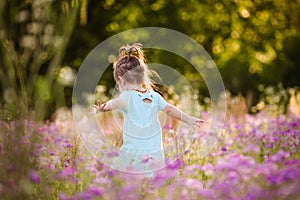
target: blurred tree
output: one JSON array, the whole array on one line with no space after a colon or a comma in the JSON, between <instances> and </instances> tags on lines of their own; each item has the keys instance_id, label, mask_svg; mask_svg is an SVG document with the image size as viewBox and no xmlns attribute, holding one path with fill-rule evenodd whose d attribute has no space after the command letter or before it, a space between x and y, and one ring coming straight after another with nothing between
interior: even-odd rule
<instances>
[{"instance_id":1,"label":"blurred tree","mask_svg":"<svg viewBox=\"0 0 300 200\"><path fill-rule=\"evenodd\" d=\"M3 114L7 117L12 117L12 115L16 115L28 117L29 110L34 110L38 118L42 119L49 115L49 105L55 101L55 92L60 88L53 88L60 71L61 63L70 38L77 21L77 14L81 4L84 5L85 0L67 0L63 1L43 0L37 0L33 1L25 0L1 0L0 5L0 46L1 54L0 67L1 105ZM84 8L80 11L83 15L80 19L84 23Z\"/></svg>"}]
</instances>

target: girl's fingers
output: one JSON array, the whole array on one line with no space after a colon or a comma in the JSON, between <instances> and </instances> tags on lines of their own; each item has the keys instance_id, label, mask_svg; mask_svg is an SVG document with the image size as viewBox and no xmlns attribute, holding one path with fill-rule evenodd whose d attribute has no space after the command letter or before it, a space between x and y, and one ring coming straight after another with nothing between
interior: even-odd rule
<instances>
[{"instance_id":1,"label":"girl's fingers","mask_svg":"<svg viewBox=\"0 0 300 200\"><path fill-rule=\"evenodd\" d=\"M198 127L201 127L201 124L197 124L194 126Z\"/></svg>"},{"instance_id":2,"label":"girl's fingers","mask_svg":"<svg viewBox=\"0 0 300 200\"><path fill-rule=\"evenodd\" d=\"M106 103L102 104L104 105L101 105L100 109L103 110L104 110L104 108L106 105Z\"/></svg>"},{"instance_id":3,"label":"girl's fingers","mask_svg":"<svg viewBox=\"0 0 300 200\"><path fill-rule=\"evenodd\" d=\"M96 111L104 111L104 107L106 106L106 103L105 103L101 105L101 103L99 99L97 102L97 105L93 105L93 107L95 110Z\"/></svg>"},{"instance_id":4,"label":"girl's fingers","mask_svg":"<svg viewBox=\"0 0 300 200\"><path fill-rule=\"evenodd\" d=\"M204 123L204 120L200 120L202 119L198 120L195 122L199 127Z\"/></svg>"},{"instance_id":5,"label":"girl's fingers","mask_svg":"<svg viewBox=\"0 0 300 200\"><path fill-rule=\"evenodd\" d=\"M200 119L201 120L198 120L194 122L195 126L200 127L201 127L201 126L204 122L204 121Z\"/></svg>"}]
</instances>

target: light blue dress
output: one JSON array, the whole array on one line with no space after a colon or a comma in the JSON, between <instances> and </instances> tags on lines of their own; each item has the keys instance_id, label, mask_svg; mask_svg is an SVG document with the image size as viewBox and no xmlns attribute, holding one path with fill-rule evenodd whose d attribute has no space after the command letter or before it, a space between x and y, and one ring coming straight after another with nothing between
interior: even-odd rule
<instances>
[{"instance_id":1,"label":"light blue dress","mask_svg":"<svg viewBox=\"0 0 300 200\"><path fill-rule=\"evenodd\" d=\"M134 90L124 91L118 96L123 102L125 106L118 111L123 113L124 118L123 131L123 144L120 149L120 153L113 165L118 169L133 172L149 172L161 168L165 165L164 154L162 140L162 133L160 123L158 119L158 112L162 110L166 107L167 103L160 94L154 91L150 91L143 93Z\"/></svg>"}]
</instances>

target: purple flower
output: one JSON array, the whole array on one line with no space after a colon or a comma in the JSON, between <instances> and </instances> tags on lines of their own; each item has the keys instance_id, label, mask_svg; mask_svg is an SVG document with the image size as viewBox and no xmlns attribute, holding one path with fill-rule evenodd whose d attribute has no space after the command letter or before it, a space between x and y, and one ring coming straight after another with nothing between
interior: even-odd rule
<instances>
[{"instance_id":1,"label":"purple flower","mask_svg":"<svg viewBox=\"0 0 300 200\"><path fill-rule=\"evenodd\" d=\"M150 160L153 160L153 156L146 156L142 158L140 162L140 163L145 164L150 162Z\"/></svg>"},{"instance_id":2,"label":"purple flower","mask_svg":"<svg viewBox=\"0 0 300 200\"><path fill-rule=\"evenodd\" d=\"M105 168L106 170L105 169L105 174L109 177L114 177L112 176L116 175L117 171L111 168Z\"/></svg>"},{"instance_id":3,"label":"purple flower","mask_svg":"<svg viewBox=\"0 0 300 200\"><path fill-rule=\"evenodd\" d=\"M186 154L190 153L190 150L185 150L183 153L183 155L187 155Z\"/></svg>"},{"instance_id":4,"label":"purple flower","mask_svg":"<svg viewBox=\"0 0 300 200\"><path fill-rule=\"evenodd\" d=\"M212 164L208 163L206 164L201 167L202 171L204 171L204 172L207 176L212 175L215 170L215 168Z\"/></svg>"},{"instance_id":5,"label":"purple flower","mask_svg":"<svg viewBox=\"0 0 300 200\"><path fill-rule=\"evenodd\" d=\"M263 189L265 188L260 188L259 186L254 183L252 183L248 186L248 190L247 194L246 194L244 199L247 200L251 200L264 199L268 199L266 195L268 193Z\"/></svg>"},{"instance_id":6,"label":"purple flower","mask_svg":"<svg viewBox=\"0 0 300 200\"><path fill-rule=\"evenodd\" d=\"M188 187L189 188L198 190L203 189L203 185L202 182L199 181L195 179L189 178L185 178L183 181L184 186Z\"/></svg>"},{"instance_id":7,"label":"purple flower","mask_svg":"<svg viewBox=\"0 0 300 200\"><path fill-rule=\"evenodd\" d=\"M266 162L270 162L279 163L283 161L290 156L290 153L280 150L275 154L273 155L268 157L266 160Z\"/></svg>"},{"instance_id":8,"label":"purple flower","mask_svg":"<svg viewBox=\"0 0 300 200\"><path fill-rule=\"evenodd\" d=\"M65 168L60 172L59 177L62 178L76 174L76 170L72 167L67 167Z\"/></svg>"},{"instance_id":9,"label":"purple flower","mask_svg":"<svg viewBox=\"0 0 300 200\"><path fill-rule=\"evenodd\" d=\"M254 172L254 176L257 176L262 175L266 176L272 173L276 173L274 172L278 170L278 166L276 164L272 163L263 163L265 164L260 164L256 166L256 170Z\"/></svg>"},{"instance_id":10,"label":"purple flower","mask_svg":"<svg viewBox=\"0 0 300 200\"><path fill-rule=\"evenodd\" d=\"M66 159L64 162L64 166L67 167L70 165L70 159Z\"/></svg>"},{"instance_id":11,"label":"purple flower","mask_svg":"<svg viewBox=\"0 0 300 200\"><path fill-rule=\"evenodd\" d=\"M119 156L119 153L116 151L111 151L109 152L105 155L109 158L111 158Z\"/></svg>"},{"instance_id":12,"label":"purple flower","mask_svg":"<svg viewBox=\"0 0 300 200\"><path fill-rule=\"evenodd\" d=\"M221 151L226 152L227 150L227 148L226 147L222 147L221 150Z\"/></svg>"},{"instance_id":13,"label":"purple flower","mask_svg":"<svg viewBox=\"0 0 300 200\"><path fill-rule=\"evenodd\" d=\"M163 185L166 181L172 178L176 175L176 171L174 170L169 170L163 169L165 170L162 170L157 173L156 172L153 178L152 177L151 184L152 184L159 187Z\"/></svg>"},{"instance_id":14,"label":"purple flower","mask_svg":"<svg viewBox=\"0 0 300 200\"><path fill-rule=\"evenodd\" d=\"M36 184L40 183L40 179L39 175L35 170L31 170L29 174L29 177L32 183Z\"/></svg>"},{"instance_id":15,"label":"purple flower","mask_svg":"<svg viewBox=\"0 0 300 200\"><path fill-rule=\"evenodd\" d=\"M177 158L174 162L169 162L171 163L167 164L167 168L173 170L171 169L175 170L173 169L178 169L183 166L183 160L181 158Z\"/></svg>"},{"instance_id":16,"label":"purple flower","mask_svg":"<svg viewBox=\"0 0 300 200\"><path fill-rule=\"evenodd\" d=\"M233 186L235 185L233 185L228 183L222 182L215 182L212 189L217 192L219 193L220 197L222 197L222 199L235 199L234 196L236 193L235 189L237 188Z\"/></svg>"},{"instance_id":17,"label":"purple flower","mask_svg":"<svg viewBox=\"0 0 300 200\"><path fill-rule=\"evenodd\" d=\"M292 128L295 128L300 126L300 120L296 121L294 121L289 123L288 126Z\"/></svg>"},{"instance_id":18,"label":"purple flower","mask_svg":"<svg viewBox=\"0 0 300 200\"><path fill-rule=\"evenodd\" d=\"M243 149L243 151L244 153L251 152L258 154L261 152L259 151L261 151L259 146L251 143Z\"/></svg>"},{"instance_id":19,"label":"purple flower","mask_svg":"<svg viewBox=\"0 0 300 200\"><path fill-rule=\"evenodd\" d=\"M290 167L287 168L282 170L282 177L283 181L296 180L298 183L298 181L300 177L300 169L298 168L294 168L294 169Z\"/></svg>"},{"instance_id":20,"label":"purple flower","mask_svg":"<svg viewBox=\"0 0 300 200\"><path fill-rule=\"evenodd\" d=\"M62 200L67 200L68 198L68 196L66 194L62 193L63 194L59 194L59 199Z\"/></svg>"},{"instance_id":21,"label":"purple flower","mask_svg":"<svg viewBox=\"0 0 300 200\"><path fill-rule=\"evenodd\" d=\"M92 200L92 195L89 191L85 191L85 192L79 194L75 196L76 197L69 200L78 200L76 199L81 200Z\"/></svg>"},{"instance_id":22,"label":"purple flower","mask_svg":"<svg viewBox=\"0 0 300 200\"><path fill-rule=\"evenodd\" d=\"M286 160L284 163L284 165L298 165L296 164L300 165L300 161L298 160L293 159L291 160Z\"/></svg>"},{"instance_id":23,"label":"purple flower","mask_svg":"<svg viewBox=\"0 0 300 200\"><path fill-rule=\"evenodd\" d=\"M133 194L134 194L136 189L137 189L137 186L135 185L127 185L123 186L123 187L121 191L122 196L126 197L130 197L132 193Z\"/></svg>"},{"instance_id":24,"label":"purple flower","mask_svg":"<svg viewBox=\"0 0 300 200\"><path fill-rule=\"evenodd\" d=\"M278 170L273 173L268 174L266 177L266 178L270 184L280 185L288 181L293 181L294 179L297 183L300 177L300 169L296 166L294 166L292 165L285 168Z\"/></svg>"},{"instance_id":25,"label":"purple flower","mask_svg":"<svg viewBox=\"0 0 300 200\"><path fill-rule=\"evenodd\" d=\"M194 164L192 165L186 166L184 169L184 170L186 174L194 174L199 171L200 171L202 167L200 165Z\"/></svg>"},{"instance_id":26,"label":"purple flower","mask_svg":"<svg viewBox=\"0 0 300 200\"><path fill-rule=\"evenodd\" d=\"M93 194L93 196L101 196L103 193L103 191L98 188L94 187L90 187L88 190L89 193Z\"/></svg>"},{"instance_id":27,"label":"purple flower","mask_svg":"<svg viewBox=\"0 0 300 200\"><path fill-rule=\"evenodd\" d=\"M211 200L215 199L213 193L214 195L214 191L209 189L201 189L203 190L198 190L198 194L203 197L205 198L203 199L211 199Z\"/></svg>"},{"instance_id":28,"label":"purple flower","mask_svg":"<svg viewBox=\"0 0 300 200\"><path fill-rule=\"evenodd\" d=\"M162 128L165 130L170 130L171 128L169 124L167 124Z\"/></svg>"}]
</instances>

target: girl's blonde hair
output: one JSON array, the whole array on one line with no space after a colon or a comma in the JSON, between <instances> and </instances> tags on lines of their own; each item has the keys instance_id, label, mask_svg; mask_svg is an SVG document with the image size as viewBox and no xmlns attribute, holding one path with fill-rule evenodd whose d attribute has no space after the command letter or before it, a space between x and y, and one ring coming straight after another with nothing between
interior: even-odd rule
<instances>
[{"instance_id":1,"label":"girl's blonde hair","mask_svg":"<svg viewBox=\"0 0 300 200\"><path fill-rule=\"evenodd\" d=\"M144 53L142 48L142 44L138 43L134 43L136 44L123 46L119 49L119 56L117 60L113 63L114 72L113 73L115 81L119 81L119 80L121 76L126 82L136 84L142 84L142 86L146 89L151 90L155 87L151 79L152 75L159 76L154 71L150 70L145 60Z\"/></svg>"}]
</instances>

